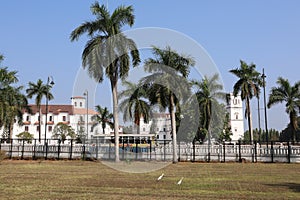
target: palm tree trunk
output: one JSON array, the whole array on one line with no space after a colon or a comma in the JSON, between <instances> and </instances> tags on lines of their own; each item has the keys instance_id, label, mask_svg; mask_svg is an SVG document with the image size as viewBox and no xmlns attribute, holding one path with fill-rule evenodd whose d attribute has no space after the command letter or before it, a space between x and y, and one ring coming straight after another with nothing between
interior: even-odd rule
<instances>
[{"instance_id":1,"label":"palm tree trunk","mask_svg":"<svg viewBox=\"0 0 300 200\"><path fill-rule=\"evenodd\" d=\"M39 144L41 141L41 114L40 105L38 106L39 114Z\"/></svg>"},{"instance_id":2,"label":"palm tree trunk","mask_svg":"<svg viewBox=\"0 0 300 200\"><path fill-rule=\"evenodd\" d=\"M119 156L119 130L118 113L118 107L117 90L117 81L111 80L112 93L113 101L113 112L114 124L114 128L115 146L115 162L119 162L120 161Z\"/></svg>"},{"instance_id":3,"label":"palm tree trunk","mask_svg":"<svg viewBox=\"0 0 300 200\"><path fill-rule=\"evenodd\" d=\"M247 97L246 102L248 117L248 123L250 138L250 144L253 144L253 135L252 120L252 115L250 107L250 102L249 97Z\"/></svg>"},{"instance_id":4,"label":"palm tree trunk","mask_svg":"<svg viewBox=\"0 0 300 200\"><path fill-rule=\"evenodd\" d=\"M292 139L292 144L295 144L296 140L296 131L297 121L297 117L296 117L294 112L291 112L290 115L290 123L292 130L291 141Z\"/></svg>"},{"instance_id":5,"label":"palm tree trunk","mask_svg":"<svg viewBox=\"0 0 300 200\"><path fill-rule=\"evenodd\" d=\"M171 116L171 120L172 134L173 151L173 163L177 163L178 162L177 155L177 143L176 126L176 122L175 113L174 106L175 108L174 101L174 97L172 93L170 96L170 111L169 111Z\"/></svg>"}]
</instances>

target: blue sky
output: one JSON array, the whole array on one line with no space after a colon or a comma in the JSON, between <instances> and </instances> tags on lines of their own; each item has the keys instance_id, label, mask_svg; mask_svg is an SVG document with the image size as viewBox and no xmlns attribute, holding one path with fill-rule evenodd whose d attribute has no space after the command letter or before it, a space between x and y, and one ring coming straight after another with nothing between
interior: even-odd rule
<instances>
[{"instance_id":1,"label":"blue sky","mask_svg":"<svg viewBox=\"0 0 300 200\"><path fill-rule=\"evenodd\" d=\"M240 58L248 63L252 62L257 65L257 70L261 72L264 67L267 77L267 95L271 87L275 85L276 79L280 76L287 78L293 83L299 80L300 52L300 2L296 0L281 1L275 0L264 0L240 1L236 0L218 1L214 0L206 1L193 0L187 1L162 0L124 1L101 1L107 5L112 10L121 4L134 6L136 18L133 28L156 27L171 29L187 35L201 45L211 57L221 74L226 91L231 91L233 85L237 79L227 71L238 66ZM53 76L55 83L53 90L55 98L51 103L64 104L70 103L70 98L73 94L73 87L78 71L81 67L81 54L86 40L84 36L77 42L70 43L69 36L71 31L85 21L94 19L88 7L95 1L85 0L67 0L61 1L29 0L25 1L9 0L3 0L0 4L0 53L6 57L1 66L9 66L11 70L17 70L21 84L26 85L30 81L36 82L39 78L46 81L48 76ZM288 116L285 112L283 106L276 106L268 110L269 128L284 129L288 121ZM109 84L105 81L98 89L98 94L95 100L94 104L105 104L109 106L110 99ZM254 126L256 120L257 110L255 101L253 104Z\"/></svg>"}]
</instances>

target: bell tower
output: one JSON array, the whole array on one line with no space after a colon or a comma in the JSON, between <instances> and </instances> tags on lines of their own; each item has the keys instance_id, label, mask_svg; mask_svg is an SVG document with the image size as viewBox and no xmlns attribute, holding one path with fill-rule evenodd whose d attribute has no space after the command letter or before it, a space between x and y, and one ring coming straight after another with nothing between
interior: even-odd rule
<instances>
[{"instance_id":1,"label":"bell tower","mask_svg":"<svg viewBox=\"0 0 300 200\"><path fill-rule=\"evenodd\" d=\"M237 95L236 97L231 93L230 93L227 98L227 110L230 116L231 130L233 135L231 137L232 140L235 141L240 140L238 139L243 138L244 134L244 122L243 107L243 103L240 95Z\"/></svg>"}]
</instances>

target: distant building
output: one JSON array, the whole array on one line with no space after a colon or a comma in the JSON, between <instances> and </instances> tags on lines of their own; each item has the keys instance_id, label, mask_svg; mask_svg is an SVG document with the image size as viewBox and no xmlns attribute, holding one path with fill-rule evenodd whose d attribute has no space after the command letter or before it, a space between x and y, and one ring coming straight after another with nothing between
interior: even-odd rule
<instances>
[{"instance_id":1,"label":"distant building","mask_svg":"<svg viewBox=\"0 0 300 200\"><path fill-rule=\"evenodd\" d=\"M230 117L231 129L233 134L231 138L234 141L238 140L244 136L244 126L243 107L243 102L240 95L236 95L238 96L236 98L231 92L229 96L228 95L227 108L228 113L229 111Z\"/></svg>"},{"instance_id":2,"label":"distant building","mask_svg":"<svg viewBox=\"0 0 300 200\"><path fill-rule=\"evenodd\" d=\"M39 113L37 105L29 105L31 109L32 113L24 112L23 117L23 125L19 126L16 122L14 125L13 131L12 138L16 138L18 134L25 131L30 133L34 135L34 138L39 139L39 129L41 128L41 138L43 140L44 138L51 139L53 132L54 127L59 123L63 123L69 125L74 129L76 133L82 132L82 134L86 135L89 139L95 136L103 134L103 131L101 125L96 126L92 128L94 121L90 118L94 115L98 113L94 110L86 108L86 99L83 97L71 97L71 105L48 105L46 138L45 135L45 129L46 109L46 105L40 105L41 117L41 126L39 128ZM110 135L113 130L107 125L105 130L105 134ZM86 124L88 120L88 125ZM88 133L87 129L88 127Z\"/></svg>"}]
</instances>

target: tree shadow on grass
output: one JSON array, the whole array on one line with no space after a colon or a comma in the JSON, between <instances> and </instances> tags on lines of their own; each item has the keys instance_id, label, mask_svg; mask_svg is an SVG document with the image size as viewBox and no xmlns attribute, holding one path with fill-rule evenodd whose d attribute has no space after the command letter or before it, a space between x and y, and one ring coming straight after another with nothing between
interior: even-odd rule
<instances>
[{"instance_id":1,"label":"tree shadow on grass","mask_svg":"<svg viewBox=\"0 0 300 200\"><path fill-rule=\"evenodd\" d=\"M284 187L288 188L294 192L299 192L300 194L300 183L283 183L279 184L266 184L270 186L280 187Z\"/></svg>"}]
</instances>

